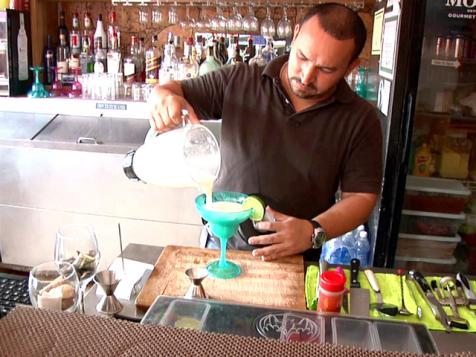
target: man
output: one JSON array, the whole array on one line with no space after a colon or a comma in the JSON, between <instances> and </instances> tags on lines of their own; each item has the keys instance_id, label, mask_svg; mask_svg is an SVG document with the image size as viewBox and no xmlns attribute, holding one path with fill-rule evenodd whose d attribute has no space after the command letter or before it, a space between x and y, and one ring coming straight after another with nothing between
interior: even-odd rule
<instances>
[{"instance_id":1,"label":"man","mask_svg":"<svg viewBox=\"0 0 476 357\"><path fill-rule=\"evenodd\" d=\"M250 237L248 244L265 246L253 250L253 254L266 261L303 252L311 248L318 248L324 240L341 235L366 221L376 202L379 193L382 173L382 144L380 124L372 106L353 93L342 78L358 65L358 56L365 44L366 31L362 21L355 12L339 4L328 3L314 6L295 29L290 55L277 58L264 67L243 64L227 67L198 78L181 82L170 82L155 88L152 98L151 126L160 132L178 125L181 121L181 109L188 109L192 122L198 123L198 119L222 118L222 131L221 142L222 166L213 191L236 191L246 193L258 193L271 199L272 204L267 209L276 221L258 223L258 228L269 233ZM232 248L251 249L238 239L233 239ZM335 203L335 194L340 186L342 200Z\"/></svg>"}]
</instances>

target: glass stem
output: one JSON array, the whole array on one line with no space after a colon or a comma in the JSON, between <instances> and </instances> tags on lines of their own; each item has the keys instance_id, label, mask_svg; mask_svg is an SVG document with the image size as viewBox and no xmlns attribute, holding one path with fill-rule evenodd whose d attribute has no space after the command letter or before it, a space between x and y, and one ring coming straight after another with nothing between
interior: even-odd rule
<instances>
[{"instance_id":1,"label":"glass stem","mask_svg":"<svg viewBox=\"0 0 476 357\"><path fill-rule=\"evenodd\" d=\"M227 239L220 238L220 253L219 266L220 268L224 268L226 265L226 249Z\"/></svg>"}]
</instances>

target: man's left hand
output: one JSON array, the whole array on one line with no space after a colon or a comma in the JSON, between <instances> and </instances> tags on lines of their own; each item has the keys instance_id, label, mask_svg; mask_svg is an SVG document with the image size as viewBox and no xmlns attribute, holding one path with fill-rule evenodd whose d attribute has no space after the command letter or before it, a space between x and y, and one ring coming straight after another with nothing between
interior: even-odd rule
<instances>
[{"instance_id":1,"label":"man's left hand","mask_svg":"<svg viewBox=\"0 0 476 357\"><path fill-rule=\"evenodd\" d=\"M269 245L262 248L256 249L251 253L255 256L260 256L262 260L269 261L277 259L282 257L289 256L301 253L312 247L311 238L313 231L312 225L309 221L286 215L267 207L268 212L275 218L274 222L263 221L256 224L259 230L274 232L264 235L250 237L249 244Z\"/></svg>"}]
</instances>

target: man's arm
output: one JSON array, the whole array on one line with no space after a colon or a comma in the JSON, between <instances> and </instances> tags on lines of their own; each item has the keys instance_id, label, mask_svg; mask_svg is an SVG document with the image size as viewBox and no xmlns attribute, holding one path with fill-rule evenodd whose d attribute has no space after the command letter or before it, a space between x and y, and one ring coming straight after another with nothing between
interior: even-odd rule
<instances>
[{"instance_id":1,"label":"man's arm","mask_svg":"<svg viewBox=\"0 0 476 357\"><path fill-rule=\"evenodd\" d=\"M171 81L161 85L157 85L152 92L148 102L150 107L150 125L156 132L164 132L181 124L182 120L182 110L186 109L189 113L190 121L193 123L199 123L199 120L193 108L184 97L183 91L180 82L176 81Z\"/></svg>"},{"instance_id":2,"label":"man's arm","mask_svg":"<svg viewBox=\"0 0 476 357\"><path fill-rule=\"evenodd\" d=\"M261 256L263 260L268 261L283 257L301 253L312 247L311 238L313 227L309 221L286 215L268 208L276 219L275 222L259 222L257 228L274 232L270 234L252 237L249 241L250 244L271 244L263 248L255 249L252 254L256 256ZM316 217L315 218L325 230L329 238L333 238L339 236L365 222L376 204L378 195L371 193L342 193L342 199L326 211Z\"/></svg>"}]
</instances>

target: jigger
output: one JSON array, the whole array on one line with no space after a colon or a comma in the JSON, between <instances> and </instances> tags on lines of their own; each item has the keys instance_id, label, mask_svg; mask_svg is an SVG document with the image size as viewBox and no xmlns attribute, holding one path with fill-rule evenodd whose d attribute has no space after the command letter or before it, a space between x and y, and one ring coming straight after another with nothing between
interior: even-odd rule
<instances>
[{"instance_id":1,"label":"jigger","mask_svg":"<svg viewBox=\"0 0 476 357\"><path fill-rule=\"evenodd\" d=\"M104 270L99 272L95 274L94 278L94 282L100 286L104 290L105 294L95 308L98 312L111 315L120 312L123 308L123 306L115 296L114 293L120 281L118 278L117 280L113 271Z\"/></svg>"},{"instance_id":2,"label":"jigger","mask_svg":"<svg viewBox=\"0 0 476 357\"><path fill-rule=\"evenodd\" d=\"M208 271L204 268L188 268L185 272L192 284L190 286L184 298L196 298L209 299L202 285L202 281L208 276Z\"/></svg>"}]
</instances>

